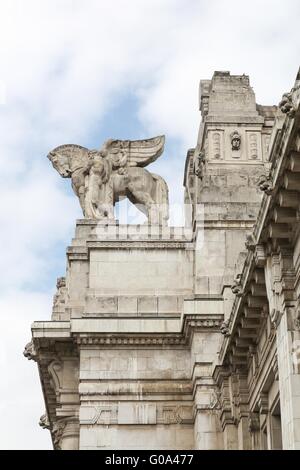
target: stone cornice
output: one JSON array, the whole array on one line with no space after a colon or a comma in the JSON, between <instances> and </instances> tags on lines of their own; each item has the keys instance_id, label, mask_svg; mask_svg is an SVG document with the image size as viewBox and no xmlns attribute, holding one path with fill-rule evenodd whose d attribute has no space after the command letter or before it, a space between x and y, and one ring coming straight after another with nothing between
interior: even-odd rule
<instances>
[{"instance_id":1,"label":"stone cornice","mask_svg":"<svg viewBox=\"0 0 300 470\"><path fill-rule=\"evenodd\" d=\"M69 246L67 250L67 255L70 261L76 260L78 261L82 260L85 261L89 259L89 251L94 248L98 250L115 249L156 249L168 250L177 249L194 249L194 243L188 237L187 239L177 240L164 240L160 239L156 240L122 240L118 239L114 240L87 240L85 246Z\"/></svg>"},{"instance_id":2,"label":"stone cornice","mask_svg":"<svg viewBox=\"0 0 300 470\"><path fill-rule=\"evenodd\" d=\"M37 347L37 359L38 361L39 350L38 346L45 342L48 344L49 340L73 341L77 344L87 346L100 345L103 347L109 347L116 346L129 347L136 346L140 347L159 346L187 346L191 339L193 331L206 330L218 332L223 320L223 314L185 314L182 319L178 318L138 318L118 317L111 318L107 317L100 319L75 319L68 322L35 322L32 327L32 331L34 343Z\"/></svg>"}]
</instances>

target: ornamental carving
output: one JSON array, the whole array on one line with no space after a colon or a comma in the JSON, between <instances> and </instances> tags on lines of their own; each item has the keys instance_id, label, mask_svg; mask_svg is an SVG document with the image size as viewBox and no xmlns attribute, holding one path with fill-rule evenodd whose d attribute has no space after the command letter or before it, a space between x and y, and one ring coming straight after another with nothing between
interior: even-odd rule
<instances>
[{"instance_id":1,"label":"ornamental carving","mask_svg":"<svg viewBox=\"0 0 300 470\"><path fill-rule=\"evenodd\" d=\"M157 424L168 424L166 425L175 424L188 424L193 422L193 410L191 406L179 405L163 405L157 408Z\"/></svg>"},{"instance_id":2,"label":"ornamental carving","mask_svg":"<svg viewBox=\"0 0 300 470\"><path fill-rule=\"evenodd\" d=\"M64 430L66 425L66 421L63 417L62 419L56 421L53 426L52 430L52 434L54 447L56 450L61 450L61 439L63 435Z\"/></svg>"},{"instance_id":3,"label":"ornamental carving","mask_svg":"<svg viewBox=\"0 0 300 470\"><path fill-rule=\"evenodd\" d=\"M230 330L229 326L230 324L229 320L227 320L223 322L220 327L221 334L225 336L225 337L229 337L230 335Z\"/></svg>"},{"instance_id":4,"label":"ornamental carving","mask_svg":"<svg viewBox=\"0 0 300 470\"><path fill-rule=\"evenodd\" d=\"M282 113L286 114L290 118L294 118L296 112L298 107L297 100L297 92L300 88L300 84L298 83L294 88L293 87L289 93L287 93L283 94L282 99L279 104L279 107Z\"/></svg>"},{"instance_id":5,"label":"ornamental carving","mask_svg":"<svg viewBox=\"0 0 300 470\"><path fill-rule=\"evenodd\" d=\"M261 175L258 182L258 186L260 190L264 192L268 195L271 195L273 190L273 182L270 176L268 175Z\"/></svg>"},{"instance_id":6,"label":"ornamental carving","mask_svg":"<svg viewBox=\"0 0 300 470\"><path fill-rule=\"evenodd\" d=\"M34 346L33 341L29 341L31 342L27 343L23 352L23 354L28 360L32 360L37 361L37 354Z\"/></svg>"},{"instance_id":7,"label":"ornamental carving","mask_svg":"<svg viewBox=\"0 0 300 470\"><path fill-rule=\"evenodd\" d=\"M62 365L60 361L55 360L53 361L52 361L48 367L48 371L50 376L50 384L52 388L55 392L58 397L60 391L61 385L61 381Z\"/></svg>"},{"instance_id":8,"label":"ornamental carving","mask_svg":"<svg viewBox=\"0 0 300 470\"><path fill-rule=\"evenodd\" d=\"M67 297L67 294L66 281L65 277L59 277L57 280L57 285L56 283L57 290L53 298L53 306L52 310L53 314L52 319L55 320L61 320L61 315L65 313L65 309Z\"/></svg>"},{"instance_id":9,"label":"ornamental carving","mask_svg":"<svg viewBox=\"0 0 300 470\"><path fill-rule=\"evenodd\" d=\"M81 419L81 424L86 424L90 425L95 424L100 424L104 425L117 424L118 420L118 405L112 404L113 405L108 405L91 407L87 407L87 410L91 410L92 412L88 418Z\"/></svg>"},{"instance_id":10,"label":"ornamental carving","mask_svg":"<svg viewBox=\"0 0 300 470\"><path fill-rule=\"evenodd\" d=\"M258 158L258 139L257 134L253 133L249 135L249 145L250 155L250 159L254 159L254 160Z\"/></svg>"},{"instance_id":11,"label":"ornamental carving","mask_svg":"<svg viewBox=\"0 0 300 470\"><path fill-rule=\"evenodd\" d=\"M214 132L212 137L213 145L213 157L216 159L220 159L221 157L221 137L220 133L216 132Z\"/></svg>"},{"instance_id":12,"label":"ornamental carving","mask_svg":"<svg viewBox=\"0 0 300 470\"><path fill-rule=\"evenodd\" d=\"M255 238L254 238L253 234L249 234L246 236L245 247L250 251L254 251L256 246Z\"/></svg>"},{"instance_id":13,"label":"ornamental carving","mask_svg":"<svg viewBox=\"0 0 300 470\"><path fill-rule=\"evenodd\" d=\"M241 144L241 136L238 131L234 131L230 136L231 142L231 147L233 151L237 151L240 150Z\"/></svg>"},{"instance_id":14,"label":"ornamental carving","mask_svg":"<svg viewBox=\"0 0 300 470\"><path fill-rule=\"evenodd\" d=\"M46 413L44 414L40 417L39 424L39 426L43 428L44 429L50 430L50 423L47 415Z\"/></svg>"},{"instance_id":15,"label":"ornamental carving","mask_svg":"<svg viewBox=\"0 0 300 470\"><path fill-rule=\"evenodd\" d=\"M243 294L243 290L241 282L242 278L242 274L237 274L231 287L232 292L238 297L241 297Z\"/></svg>"},{"instance_id":16,"label":"ornamental carving","mask_svg":"<svg viewBox=\"0 0 300 470\"><path fill-rule=\"evenodd\" d=\"M250 433L254 433L260 430L260 418L259 413L251 412L250 411L248 418L248 428Z\"/></svg>"},{"instance_id":17,"label":"ornamental carving","mask_svg":"<svg viewBox=\"0 0 300 470\"><path fill-rule=\"evenodd\" d=\"M196 158L195 163L195 173L198 178L202 179L203 177L203 173L205 162L205 155L203 151L201 152L200 152Z\"/></svg>"}]
</instances>

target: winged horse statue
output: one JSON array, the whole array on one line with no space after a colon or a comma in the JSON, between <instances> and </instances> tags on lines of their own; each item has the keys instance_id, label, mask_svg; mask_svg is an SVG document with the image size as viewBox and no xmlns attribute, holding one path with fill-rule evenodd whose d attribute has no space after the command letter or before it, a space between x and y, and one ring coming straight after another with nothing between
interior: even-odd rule
<instances>
[{"instance_id":1,"label":"winged horse statue","mask_svg":"<svg viewBox=\"0 0 300 470\"><path fill-rule=\"evenodd\" d=\"M147 216L149 224L166 225L169 217L168 190L167 184L162 177L148 171L144 167L158 158L163 153L165 137L160 136L149 139L132 141L108 139L99 150L90 150L79 145L69 144L60 146L49 152L48 157L59 174L65 178L71 178L73 190L78 197L85 218L106 221L114 220L114 209L115 203L126 197L134 204Z\"/></svg>"}]
</instances>

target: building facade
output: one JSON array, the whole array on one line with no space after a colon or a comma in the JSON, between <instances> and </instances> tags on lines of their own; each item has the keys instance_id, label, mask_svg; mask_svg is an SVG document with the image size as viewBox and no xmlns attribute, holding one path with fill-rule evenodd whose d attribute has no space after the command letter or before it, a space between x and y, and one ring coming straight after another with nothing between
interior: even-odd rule
<instances>
[{"instance_id":1,"label":"building facade","mask_svg":"<svg viewBox=\"0 0 300 470\"><path fill-rule=\"evenodd\" d=\"M300 128L300 73L291 92L284 95L278 107L258 105L247 76L234 76L227 72L215 72L211 80L200 81L199 105L202 117L197 144L187 152L184 176L184 201L187 208L186 227L173 227L157 224L122 226L111 220L104 224L89 218L78 220L72 245L67 249L66 276L58 279L51 322L33 322L32 340L25 348L24 356L37 362L46 406L40 425L50 430L54 449L300 449Z\"/></svg>"}]
</instances>

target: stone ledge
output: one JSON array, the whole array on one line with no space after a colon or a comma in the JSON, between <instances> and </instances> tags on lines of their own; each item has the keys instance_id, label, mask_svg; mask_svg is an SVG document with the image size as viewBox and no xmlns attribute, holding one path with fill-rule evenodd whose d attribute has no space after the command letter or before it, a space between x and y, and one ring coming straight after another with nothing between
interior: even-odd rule
<instances>
[{"instance_id":1,"label":"stone ledge","mask_svg":"<svg viewBox=\"0 0 300 470\"><path fill-rule=\"evenodd\" d=\"M53 321L41 322L37 321L32 324L31 330L32 330L32 338L71 338L70 321Z\"/></svg>"},{"instance_id":2,"label":"stone ledge","mask_svg":"<svg viewBox=\"0 0 300 470\"><path fill-rule=\"evenodd\" d=\"M194 314L206 316L213 315L223 315L224 311L223 298L214 298L212 299L185 299L183 305L183 315L187 315Z\"/></svg>"},{"instance_id":3,"label":"stone ledge","mask_svg":"<svg viewBox=\"0 0 300 470\"><path fill-rule=\"evenodd\" d=\"M130 333L180 333L181 329L181 321L178 317L174 319L170 318L165 319L157 318L145 319L127 318L106 318L100 319L75 319L71 321L71 332L76 333Z\"/></svg>"},{"instance_id":4,"label":"stone ledge","mask_svg":"<svg viewBox=\"0 0 300 470\"><path fill-rule=\"evenodd\" d=\"M171 346L186 347L189 343L191 336L191 330L198 329L219 332L220 327L223 320L223 314L187 314L180 318L130 318L126 317L122 318L111 318L105 317L101 319L74 319L69 322L35 322L32 326L32 334L33 338L38 340L61 339L69 338L74 340L77 344L105 346L123 346L127 347L152 346Z\"/></svg>"}]
</instances>

